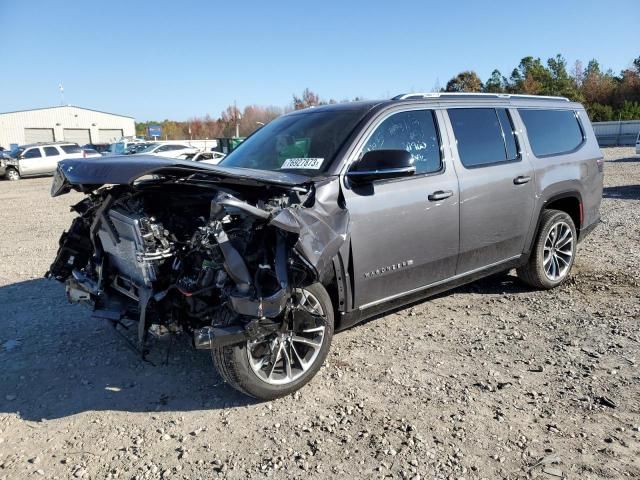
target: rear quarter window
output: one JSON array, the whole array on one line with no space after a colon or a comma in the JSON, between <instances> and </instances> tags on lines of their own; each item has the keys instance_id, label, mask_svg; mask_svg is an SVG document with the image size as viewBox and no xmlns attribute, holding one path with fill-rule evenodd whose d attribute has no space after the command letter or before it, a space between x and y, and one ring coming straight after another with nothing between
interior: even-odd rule
<instances>
[{"instance_id":1,"label":"rear quarter window","mask_svg":"<svg viewBox=\"0 0 640 480\"><path fill-rule=\"evenodd\" d=\"M69 154L82 153L82 148L77 145L65 145L61 146L61 148L65 153Z\"/></svg>"},{"instance_id":2,"label":"rear quarter window","mask_svg":"<svg viewBox=\"0 0 640 480\"><path fill-rule=\"evenodd\" d=\"M517 109L526 128L531 147L535 156L540 157L568 153L578 148L584 142L584 134L574 111L570 110L553 110Z\"/></svg>"}]
</instances>

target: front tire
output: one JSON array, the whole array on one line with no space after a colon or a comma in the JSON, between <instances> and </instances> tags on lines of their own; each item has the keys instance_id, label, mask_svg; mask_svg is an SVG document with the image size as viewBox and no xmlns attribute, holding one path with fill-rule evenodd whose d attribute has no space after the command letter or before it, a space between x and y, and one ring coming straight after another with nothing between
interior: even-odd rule
<instances>
[{"instance_id":1,"label":"front tire","mask_svg":"<svg viewBox=\"0 0 640 480\"><path fill-rule=\"evenodd\" d=\"M20 179L21 177L19 173L16 169L12 168L7 168L5 172L5 176L8 180L12 181L16 181Z\"/></svg>"},{"instance_id":2,"label":"front tire","mask_svg":"<svg viewBox=\"0 0 640 480\"><path fill-rule=\"evenodd\" d=\"M285 396L298 390L312 379L325 361L332 341L334 325L334 310L329 294L319 282L307 287L294 290L293 295L296 308L292 310L291 317L282 331L257 341L250 341L240 344L212 349L213 363L220 374L229 385L247 395L262 400L270 400ZM222 324L228 324L235 321L235 315L227 310L218 321Z\"/></svg>"},{"instance_id":3,"label":"front tire","mask_svg":"<svg viewBox=\"0 0 640 480\"><path fill-rule=\"evenodd\" d=\"M517 270L518 277L530 286L541 289L550 289L558 286L565 282L568 277L574 262L577 244L576 228L572 219L566 212L551 209L542 211L541 225L528 262Z\"/></svg>"}]
</instances>

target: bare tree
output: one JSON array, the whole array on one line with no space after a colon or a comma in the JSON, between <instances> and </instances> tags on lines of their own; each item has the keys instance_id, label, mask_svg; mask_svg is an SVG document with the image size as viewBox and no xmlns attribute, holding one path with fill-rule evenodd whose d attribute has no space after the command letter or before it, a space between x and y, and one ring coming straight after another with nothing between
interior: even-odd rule
<instances>
[{"instance_id":1,"label":"bare tree","mask_svg":"<svg viewBox=\"0 0 640 480\"><path fill-rule=\"evenodd\" d=\"M294 94L293 97L293 104L294 110L298 110L314 106L321 105L320 97L308 88L303 91L301 98Z\"/></svg>"}]
</instances>

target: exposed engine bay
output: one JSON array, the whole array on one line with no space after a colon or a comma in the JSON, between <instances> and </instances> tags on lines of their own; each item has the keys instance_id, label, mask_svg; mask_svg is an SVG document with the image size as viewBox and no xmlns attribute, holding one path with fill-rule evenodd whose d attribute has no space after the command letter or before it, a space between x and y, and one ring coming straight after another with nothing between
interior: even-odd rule
<instances>
[{"instance_id":1,"label":"exposed engine bay","mask_svg":"<svg viewBox=\"0 0 640 480\"><path fill-rule=\"evenodd\" d=\"M61 164L52 188L53 196L76 188L88 195L71 209L79 215L60 239L58 253L46 276L65 283L68 301L90 305L94 317L108 320L116 324L126 319L138 321L138 340L142 353L150 327L159 326L169 332L185 332L193 335L195 347L205 349L263 338L283 328L283 322L293 321L308 322L312 327L323 320L306 312L296 313L296 291L331 274L331 261L346 238L348 215L339 205L335 185L312 183L296 185L252 182L220 175L214 178L199 172L160 171L149 178L121 184L102 186L95 181L81 183L72 177L73 169L84 165L71 161Z\"/></svg>"}]
</instances>

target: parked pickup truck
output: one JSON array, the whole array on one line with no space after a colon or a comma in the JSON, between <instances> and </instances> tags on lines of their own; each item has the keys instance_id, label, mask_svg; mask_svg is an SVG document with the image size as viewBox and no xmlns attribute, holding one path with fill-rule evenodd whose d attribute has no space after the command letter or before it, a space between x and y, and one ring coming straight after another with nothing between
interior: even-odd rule
<instances>
[{"instance_id":1,"label":"parked pickup truck","mask_svg":"<svg viewBox=\"0 0 640 480\"><path fill-rule=\"evenodd\" d=\"M9 180L14 181L24 177L52 175L56 170L58 164L61 160L79 158L102 158L98 152L93 152L85 151L75 143L61 142L57 143L42 143L25 145L10 153L10 157L0 162L4 164L4 172L0 165L0 172Z\"/></svg>"}]
</instances>

